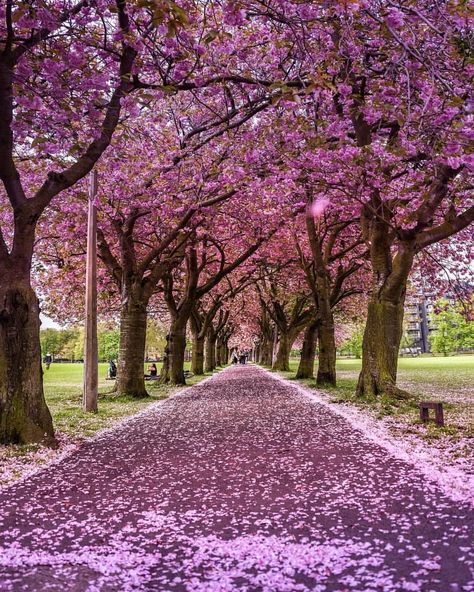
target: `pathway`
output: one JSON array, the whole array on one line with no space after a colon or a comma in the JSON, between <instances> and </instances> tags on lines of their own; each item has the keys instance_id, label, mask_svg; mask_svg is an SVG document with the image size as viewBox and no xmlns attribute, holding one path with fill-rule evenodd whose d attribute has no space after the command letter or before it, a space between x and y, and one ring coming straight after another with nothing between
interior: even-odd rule
<instances>
[{"instance_id":1,"label":"pathway","mask_svg":"<svg viewBox=\"0 0 474 592\"><path fill-rule=\"evenodd\" d=\"M317 404L261 369L250 366L230 368L84 444L68 458L0 494L0 591L100 591L275 592L412 591L435 592L474 591L474 517L469 507L452 502L433 486L411 465L390 456L326 407Z\"/></svg>"}]
</instances>

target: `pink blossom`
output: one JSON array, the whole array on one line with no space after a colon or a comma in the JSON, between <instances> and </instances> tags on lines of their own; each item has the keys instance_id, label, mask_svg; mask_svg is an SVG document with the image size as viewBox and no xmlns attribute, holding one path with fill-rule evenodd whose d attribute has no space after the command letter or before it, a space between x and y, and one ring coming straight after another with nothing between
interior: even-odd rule
<instances>
[{"instance_id":1,"label":"pink blossom","mask_svg":"<svg viewBox=\"0 0 474 592\"><path fill-rule=\"evenodd\" d=\"M330 201L326 198L318 198L317 200L313 201L313 203L309 206L308 211L308 215L316 218L320 218L324 213L327 208L330 204Z\"/></svg>"}]
</instances>

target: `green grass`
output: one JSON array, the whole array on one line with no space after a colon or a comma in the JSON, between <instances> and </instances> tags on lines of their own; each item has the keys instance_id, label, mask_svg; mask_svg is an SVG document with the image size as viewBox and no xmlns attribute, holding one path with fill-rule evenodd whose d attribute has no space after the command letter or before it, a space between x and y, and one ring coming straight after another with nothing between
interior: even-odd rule
<instances>
[{"instance_id":1,"label":"green grass","mask_svg":"<svg viewBox=\"0 0 474 592\"><path fill-rule=\"evenodd\" d=\"M399 382L410 381L421 385L426 384L436 385L440 387L457 388L470 387L474 382L474 356L462 355L464 356L399 358L398 377ZM347 386L351 385L355 386L357 375L361 368L361 359L338 359L336 366L340 378L347 380ZM295 373L299 363L298 359L292 359L290 363L291 373Z\"/></svg>"},{"instance_id":2,"label":"green grass","mask_svg":"<svg viewBox=\"0 0 474 592\"><path fill-rule=\"evenodd\" d=\"M355 392L358 374L361 368L361 359L338 359L337 364L337 387L321 389L330 395L332 402L351 402L361 406L369 406L377 411L380 418L389 415L402 417L414 424L419 423L419 411L418 404L421 399L443 401L447 424L445 428L437 428L431 424L427 425L426 436L430 440L444 434L454 434L461 431L464 435L474 436L474 391L472 387L474 383L474 356L470 355L445 357L433 357L399 358L398 385L413 395L409 400L395 400L385 397L374 399L363 399L355 397ZM290 372L281 373L287 378L294 379L299 359L290 359ZM316 387L314 379L299 381L312 388Z\"/></svg>"},{"instance_id":3,"label":"green grass","mask_svg":"<svg viewBox=\"0 0 474 592\"><path fill-rule=\"evenodd\" d=\"M99 398L97 414L87 413L82 410L82 393L83 365L79 363L53 363L48 370L44 369L44 383L45 397L52 415L55 429L72 436L85 437L90 436L99 430L111 426L121 418L137 413L153 402L166 398L179 387L173 387L161 385L156 382L147 382L147 389L150 395L148 399L137 400L130 397L118 397L112 391L114 382L105 380L108 364L99 364ZM207 376L194 376L187 380L188 385L195 384ZM190 369L190 363L186 363L184 369ZM157 364L159 372L161 366Z\"/></svg>"}]
</instances>

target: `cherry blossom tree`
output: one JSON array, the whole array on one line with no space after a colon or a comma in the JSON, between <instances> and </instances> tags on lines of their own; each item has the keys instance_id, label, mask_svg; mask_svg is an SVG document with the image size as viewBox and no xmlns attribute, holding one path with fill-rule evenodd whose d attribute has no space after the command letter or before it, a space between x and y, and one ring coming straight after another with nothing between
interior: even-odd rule
<instances>
[{"instance_id":1,"label":"cherry blossom tree","mask_svg":"<svg viewBox=\"0 0 474 592\"><path fill-rule=\"evenodd\" d=\"M178 269L176 273L168 273L163 277L164 296L172 320L168 337L167 354L161 375L162 381L174 384L185 384L183 365L186 340L186 330L189 319L201 299L218 285L225 278L250 258L264 242L266 242L277 229L265 232L258 227L242 235L242 228L236 232L236 227L228 224L226 229L231 233L226 235L221 231L217 237L202 232L200 237L196 236L191 242L185 256L183 270ZM211 370L216 365L214 360L216 337L213 325L210 321L207 331L208 350L206 370Z\"/></svg>"},{"instance_id":2,"label":"cherry blossom tree","mask_svg":"<svg viewBox=\"0 0 474 592\"><path fill-rule=\"evenodd\" d=\"M132 88L132 70L138 52L130 40L131 28L126 2L118 0L113 13L107 3L99 2L91 9L88 2L66 3L49 2L36 11L27 3L6 2L0 10L1 28L0 81L0 174L7 202L3 206L12 226L1 231L0 238L0 384L0 441L5 442L31 442L53 437L52 421L43 396L39 335L39 309L37 297L31 286L30 275L38 220L53 198L76 183L88 173L108 146L119 120L123 102ZM65 154L60 168L46 173L42 165L51 166L50 154ZM35 174L21 178L21 162L36 160ZM85 75L87 63L96 64Z\"/></svg>"}]
</instances>

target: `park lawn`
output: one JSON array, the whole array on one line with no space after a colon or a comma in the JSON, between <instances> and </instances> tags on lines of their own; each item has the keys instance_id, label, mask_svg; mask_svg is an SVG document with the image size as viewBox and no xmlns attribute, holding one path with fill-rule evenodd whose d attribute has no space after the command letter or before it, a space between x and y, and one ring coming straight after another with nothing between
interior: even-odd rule
<instances>
[{"instance_id":1,"label":"park lawn","mask_svg":"<svg viewBox=\"0 0 474 592\"><path fill-rule=\"evenodd\" d=\"M407 431L419 423L418 403L422 400L434 400L443 402L445 411L446 428L438 428L431 423L427 425L423 435L427 439L434 439L443 435L452 435L453 437L474 438L474 355L461 355L457 356L423 356L399 359L398 385L412 394L412 399L407 401L395 401L383 398L375 400L355 398L355 390L361 365L361 359L337 359L337 373L338 383L336 388L320 389L329 395L332 402L348 402L361 407L368 407L376 411L379 417L391 416L403 422ZM291 372L283 373L286 378L294 378L298 364L298 359L291 359L290 364ZM316 386L314 380L304 380L303 383L312 388Z\"/></svg>"},{"instance_id":2,"label":"park lawn","mask_svg":"<svg viewBox=\"0 0 474 592\"><path fill-rule=\"evenodd\" d=\"M86 413L82 409L82 395L83 363L53 363L48 370L44 369L44 388L46 401L51 412L55 429L62 433L75 437L87 437L104 428L110 427L118 420L127 416L137 413L152 403L167 397L181 387L172 387L159 384L153 381L147 382L147 389L150 395L148 399L134 399L130 397L119 397L113 394L114 381L106 381L108 363L99 363L99 398L97 414ZM194 376L187 380L188 385L195 384L207 376ZM190 363L185 363L185 369L190 369ZM159 373L162 365L157 364ZM145 373L148 364L143 366Z\"/></svg>"},{"instance_id":3,"label":"park lawn","mask_svg":"<svg viewBox=\"0 0 474 592\"><path fill-rule=\"evenodd\" d=\"M407 383L419 384L419 390L423 390L424 385L430 385L442 389L446 388L450 390L469 388L473 389L474 379L474 355L461 355L457 356L440 356L399 358L398 375L400 386ZM350 384L355 386L361 366L361 359L338 359L336 366L339 379L350 379ZM291 372L295 373L299 363L299 359L291 359L290 364Z\"/></svg>"},{"instance_id":4,"label":"park lawn","mask_svg":"<svg viewBox=\"0 0 474 592\"><path fill-rule=\"evenodd\" d=\"M0 488L31 474L43 466L74 450L84 438L90 437L100 430L111 427L122 419L140 412L150 404L166 398L184 387L176 387L160 385L156 382L147 382L147 387L150 397L146 399L136 400L130 397L116 397L113 392L113 381L106 381L108 363L99 364L99 390L98 413L87 413L82 410L82 397L83 363L53 363L47 371L44 367L44 385L45 397L53 418L53 422L59 445L58 449L49 448L39 444L0 446ZM196 384L208 376L194 376L187 380L188 386ZM190 369L190 363L185 363L185 369ZM157 364L158 372L162 365ZM144 364L144 372L148 365Z\"/></svg>"}]
</instances>

